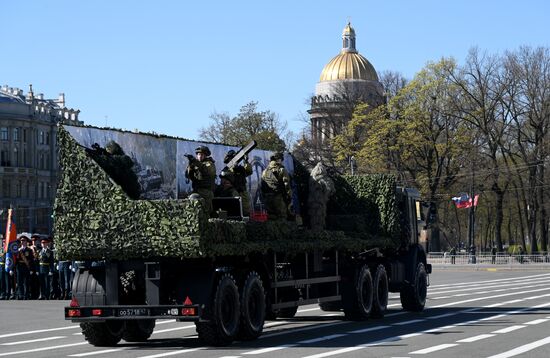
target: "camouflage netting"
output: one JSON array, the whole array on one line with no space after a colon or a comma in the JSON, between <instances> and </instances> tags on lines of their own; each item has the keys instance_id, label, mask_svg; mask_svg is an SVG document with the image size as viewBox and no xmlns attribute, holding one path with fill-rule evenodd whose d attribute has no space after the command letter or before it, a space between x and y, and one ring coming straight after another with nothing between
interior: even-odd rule
<instances>
[{"instance_id":1,"label":"camouflage netting","mask_svg":"<svg viewBox=\"0 0 550 358\"><path fill-rule=\"evenodd\" d=\"M377 234L388 239L387 245L399 245L403 236L401 226L399 209L396 200L396 184L395 177L391 175L374 174L376 175L333 176L336 192L331 198L328 205L327 228L331 230L343 230L349 235L360 237Z\"/></svg>"},{"instance_id":2,"label":"camouflage netting","mask_svg":"<svg viewBox=\"0 0 550 358\"><path fill-rule=\"evenodd\" d=\"M209 219L203 207L202 201L192 200L130 200L126 194L66 131L60 126L58 133L62 174L54 206L54 226L57 252L60 259L86 260L113 259L139 259L163 257L184 258L223 255L240 255L254 251L265 252L270 249L289 252L318 248L322 249L337 248L357 251L376 246L388 247L388 238L374 236L375 231L364 232L360 234L346 235L341 231L313 231L298 227L296 223L283 221L262 223ZM381 213L377 221L388 228L394 218ZM379 207L383 208L391 204L378 200ZM337 201L344 194L337 192ZM385 186L381 185L378 192L382 193ZM371 222L367 220L365 225L370 226Z\"/></svg>"}]
</instances>

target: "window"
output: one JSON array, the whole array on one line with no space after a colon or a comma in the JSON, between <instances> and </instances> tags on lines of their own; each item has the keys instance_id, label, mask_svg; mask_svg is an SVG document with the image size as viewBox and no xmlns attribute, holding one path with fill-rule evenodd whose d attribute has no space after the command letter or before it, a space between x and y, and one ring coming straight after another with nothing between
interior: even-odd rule
<instances>
[{"instance_id":1,"label":"window","mask_svg":"<svg viewBox=\"0 0 550 358\"><path fill-rule=\"evenodd\" d=\"M19 198L21 197L22 193L22 183L21 181L17 181L16 186L16 197Z\"/></svg>"},{"instance_id":2,"label":"window","mask_svg":"<svg viewBox=\"0 0 550 358\"><path fill-rule=\"evenodd\" d=\"M45 135L44 131L40 131L37 133L38 137L38 144L44 144L45 142Z\"/></svg>"},{"instance_id":3,"label":"window","mask_svg":"<svg viewBox=\"0 0 550 358\"><path fill-rule=\"evenodd\" d=\"M27 165L27 153L25 148L23 149L22 158L22 165L25 167L27 167L28 163Z\"/></svg>"},{"instance_id":4,"label":"window","mask_svg":"<svg viewBox=\"0 0 550 358\"><path fill-rule=\"evenodd\" d=\"M9 140L9 132L7 127L1 127L0 130L0 140L6 141Z\"/></svg>"},{"instance_id":5,"label":"window","mask_svg":"<svg viewBox=\"0 0 550 358\"><path fill-rule=\"evenodd\" d=\"M26 143L27 141L27 130L25 129L23 129L23 142Z\"/></svg>"},{"instance_id":6,"label":"window","mask_svg":"<svg viewBox=\"0 0 550 358\"><path fill-rule=\"evenodd\" d=\"M14 141L20 141L20 129L18 128L14 128L13 133L13 137Z\"/></svg>"},{"instance_id":7,"label":"window","mask_svg":"<svg viewBox=\"0 0 550 358\"><path fill-rule=\"evenodd\" d=\"M9 158L9 152L7 149L3 149L1 150L0 151L0 166L5 166L7 167L11 165Z\"/></svg>"},{"instance_id":8,"label":"window","mask_svg":"<svg viewBox=\"0 0 550 358\"><path fill-rule=\"evenodd\" d=\"M45 158L44 153L40 153L39 158L38 169L44 169L45 167Z\"/></svg>"},{"instance_id":9,"label":"window","mask_svg":"<svg viewBox=\"0 0 550 358\"><path fill-rule=\"evenodd\" d=\"M46 132L46 144L49 145L50 143L50 138L49 133Z\"/></svg>"}]
</instances>

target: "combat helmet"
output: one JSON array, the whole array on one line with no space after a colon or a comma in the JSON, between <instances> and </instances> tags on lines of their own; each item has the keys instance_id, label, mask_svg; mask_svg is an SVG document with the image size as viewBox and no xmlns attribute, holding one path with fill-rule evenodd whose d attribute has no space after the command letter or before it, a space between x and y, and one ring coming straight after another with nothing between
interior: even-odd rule
<instances>
[{"instance_id":1,"label":"combat helmet","mask_svg":"<svg viewBox=\"0 0 550 358\"><path fill-rule=\"evenodd\" d=\"M224 163L226 164L234 158L236 154L235 150L229 150L226 154L224 158Z\"/></svg>"},{"instance_id":2,"label":"combat helmet","mask_svg":"<svg viewBox=\"0 0 550 358\"><path fill-rule=\"evenodd\" d=\"M203 145L201 146L200 146L195 149L195 153L201 153L207 156L210 156L211 154L211 153L208 147Z\"/></svg>"}]
</instances>

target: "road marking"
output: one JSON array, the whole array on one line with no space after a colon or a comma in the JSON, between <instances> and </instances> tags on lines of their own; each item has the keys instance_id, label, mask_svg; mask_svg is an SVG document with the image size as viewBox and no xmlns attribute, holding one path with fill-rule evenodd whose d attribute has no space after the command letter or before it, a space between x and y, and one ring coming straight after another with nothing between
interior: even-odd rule
<instances>
[{"instance_id":1,"label":"road marking","mask_svg":"<svg viewBox=\"0 0 550 358\"><path fill-rule=\"evenodd\" d=\"M126 348L118 348L114 349L110 349L98 351L95 351L83 353L69 355L69 357L82 357L95 355L109 353L116 352L128 349Z\"/></svg>"},{"instance_id":2,"label":"road marking","mask_svg":"<svg viewBox=\"0 0 550 358\"><path fill-rule=\"evenodd\" d=\"M63 330L80 328L80 326L79 325L75 325L73 326L60 327L58 328L45 329L30 331L12 333L0 335L0 338L4 338L22 335L26 335L30 334L47 332Z\"/></svg>"},{"instance_id":3,"label":"road marking","mask_svg":"<svg viewBox=\"0 0 550 358\"><path fill-rule=\"evenodd\" d=\"M192 328L195 328L195 325L187 325L189 326L178 327L166 329L160 330L156 330L151 334L156 334L168 332L180 330Z\"/></svg>"},{"instance_id":4,"label":"road marking","mask_svg":"<svg viewBox=\"0 0 550 358\"><path fill-rule=\"evenodd\" d=\"M416 323L423 322L427 320L425 319L416 319L407 321L399 322L393 324L391 325L397 326L401 326Z\"/></svg>"},{"instance_id":5,"label":"road marking","mask_svg":"<svg viewBox=\"0 0 550 358\"><path fill-rule=\"evenodd\" d=\"M481 297L466 300L447 303L429 308L441 308L459 304L472 302L476 301L502 297L507 296L522 294L534 292L537 292L550 290L550 288L542 288L544 289L528 290L529 291L516 292L505 294L491 296Z\"/></svg>"},{"instance_id":6,"label":"road marking","mask_svg":"<svg viewBox=\"0 0 550 358\"><path fill-rule=\"evenodd\" d=\"M513 325L515 326L510 326L502 329L491 332L492 333L507 333L523 328L527 327L526 326L520 325Z\"/></svg>"},{"instance_id":7,"label":"road marking","mask_svg":"<svg viewBox=\"0 0 550 358\"><path fill-rule=\"evenodd\" d=\"M27 350L19 351L4 353L0 353L0 356L5 356L22 354L31 353L42 351L57 349L59 349L76 346L87 345L90 343L86 342L81 342L79 343L68 344L62 345L45 347Z\"/></svg>"},{"instance_id":8,"label":"road marking","mask_svg":"<svg viewBox=\"0 0 550 358\"><path fill-rule=\"evenodd\" d=\"M451 313L447 313L434 316L428 317L426 318L429 319L438 319L447 317L456 315L457 314L453 312Z\"/></svg>"},{"instance_id":9,"label":"road marking","mask_svg":"<svg viewBox=\"0 0 550 358\"><path fill-rule=\"evenodd\" d=\"M202 350L206 349L206 347L199 347L197 348L187 349L176 351L165 353L158 354L146 356L138 357L141 358L156 358L170 356L175 355Z\"/></svg>"},{"instance_id":10,"label":"road marking","mask_svg":"<svg viewBox=\"0 0 550 358\"><path fill-rule=\"evenodd\" d=\"M241 353L241 354L246 355L254 355L272 352L275 351L298 346L298 344L286 344L282 345L273 347L269 347Z\"/></svg>"},{"instance_id":11,"label":"road marking","mask_svg":"<svg viewBox=\"0 0 550 358\"><path fill-rule=\"evenodd\" d=\"M383 325L381 326L377 326L361 329L347 332L347 333L352 334L357 334L369 332L383 329L391 327L387 325Z\"/></svg>"},{"instance_id":12,"label":"road marking","mask_svg":"<svg viewBox=\"0 0 550 358\"><path fill-rule=\"evenodd\" d=\"M302 341L299 341L298 344L310 344L324 341L339 338L347 335L345 334L332 334L334 335L330 335L316 338Z\"/></svg>"},{"instance_id":13,"label":"road marking","mask_svg":"<svg viewBox=\"0 0 550 358\"><path fill-rule=\"evenodd\" d=\"M5 343L1 344L7 346L15 345L31 343L58 339L67 338L66 336L55 336L53 337L49 337L37 339L21 341Z\"/></svg>"},{"instance_id":14,"label":"road marking","mask_svg":"<svg viewBox=\"0 0 550 358\"><path fill-rule=\"evenodd\" d=\"M534 349L550 343L550 337L546 337L546 338L527 344L499 354L488 357L489 358L507 358L522 354Z\"/></svg>"},{"instance_id":15,"label":"road marking","mask_svg":"<svg viewBox=\"0 0 550 358\"><path fill-rule=\"evenodd\" d=\"M448 343L446 344L442 344L424 349L408 353L410 354L426 354L457 346L459 344L453 343Z\"/></svg>"},{"instance_id":16,"label":"road marking","mask_svg":"<svg viewBox=\"0 0 550 358\"><path fill-rule=\"evenodd\" d=\"M433 333L453 328L456 328L456 325L450 325L446 326L438 327L424 331L422 332L427 333Z\"/></svg>"},{"instance_id":17,"label":"road marking","mask_svg":"<svg viewBox=\"0 0 550 358\"><path fill-rule=\"evenodd\" d=\"M282 335L292 334L296 332L300 332L305 331L316 329L321 329L327 327L346 324L350 324L353 322L346 321L346 322L324 323L320 327L318 323L310 326L300 328L292 329L287 330L282 332L270 333L261 335L258 339L262 339L269 338Z\"/></svg>"},{"instance_id":18,"label":"road marking","mask_svg":"<svg viewBox=\"0 0 550 358\"><path fill-rule=\"evenodd\" d=\"M299 313L313 311L314 311L320 310L320 307L316 307L316 308L305 309L299 310L296 312Z\"/></svg>"},{"instance_id":19,"label":"road marking","mask_svg":"<svg viewBox=\"0 0 550 358\"><path fill-rule=\"evenodd\" d=\"M498 270L495 268L488 268L487 271L491 272L495 272Z\"/></svg>"},{"instance_id":20,"label":"road marking","mask_svg":"<svg viewBox=\"0 0 550 358\"><path fill-rule=\"evenodd\" d=\"M174 320L166 320L158 321L157 320L156 325L159 325L171 323L175 323L176 322L175 318Z\"/></svg>"},{"instance_id":21,"label":"road marking","mask_svg":"<svg viewBox=\"0 0 550 358\"><path fill-rule=\"evenodd\" d=\"M496 335L494 334L481 334L479 335L463 339L456 341L458 343L469 343L492 337Z\"/></svg>"},{"instance_id":22,"label":"road marking","mask_svg":"<svg viewBox=\"0 0 550 358\"><path fill-rule=\"evenodd\" d=\"M524 280L528 278L543 277L545 277L550 276L550 274L536 274L538 275L533 275L511 278L500 279L490 280L481 281L467 282L463 282L448 284L434 285L430 286L430 289L436 289L444 287L450 287L458 285L463 285L470 286L473 284L477 284L494 282L509 281L515 281Z\"/></svg>"},{"instance_id":23,"label":"road marking","mask_svg":"<svg viewBox=\"0 0 550 358\"><path fill-rule=\"evenodd\" d=\"M532 321L526 322L523 324L530 325L535 325L546 322L550 319L537 319Z\"/></svg>"}]
</instances>

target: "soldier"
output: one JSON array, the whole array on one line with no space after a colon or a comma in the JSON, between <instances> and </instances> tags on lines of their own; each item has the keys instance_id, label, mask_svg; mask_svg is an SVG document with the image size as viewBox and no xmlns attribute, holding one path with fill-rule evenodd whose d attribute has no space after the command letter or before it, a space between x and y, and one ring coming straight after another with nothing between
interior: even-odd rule
<instances>
[{"instance_id":1,"label":"soldier","mask_svg":"<svg viewBox=\"0 0 550 358\"><path fill-rule=\"evenodd\" d=\"M266 208L270 219L286 219L289 214L291 203L292 193L290 179L289 175L282 163L283 159L283 153L276 153L270 157L270 162L267 168L262 172L261 183L261 191L265 200Z\"/></svg>"},{"instance_id":2,"label":"soldier","mask_svg":"<svg viewBox=\"0 0 550 358\"><path fill-rule=\"evenodd\" d=\"M29 277L31 273L32 268L34 264L34 258L32 250L28 246L28 242L29 238L25 235L21 235L19 239L21 243L21 246L18 251L16 257L16 264L17 296L18 300L30 299L29 281Z\"/></svg>"},{"instance_id":3,"label":"soldier","mask_svg":"<svg viewBox=\"0 0 550 358\"><path fill-rule=\"evenodd\" d=\"M233 183L234 183L235 178L233 174L227 171L223 171L220 175L221 180L221 184L216 188L215 197L239 197L240 195L238 191L235 188Z\"/></svg>"},{"instance_id":4,"label":"soldier","mask_svg":"<svg viewBox=\"0 0 550 358\"><path fill-rule=\"evenodd\" d=\"M248 160L248 155L244 156L244 161L243 165L238 164L228 169L233 175L234 179L233 181L233 185L239 194L241 198L243 211L244 216L250 216L250 202L249 197L246 186L247 182L247 177L252 175L253 171L252 167ZM224 158L224 164L227 164L237 153L233 150L229 150Z\"/></svg>"},{"instance_id":5,"label":"soldier","mask_svg":"<svg viewBox=\"0 0 550 358\"><path fill-rule=\"evenodd\" d=\"M54 269L54 254L51 248L51 243L50 238L46 237L41 240L42 248L38 254L39 269L40 287L40 293L39 300L44 300L53 297L52 286L52 281Z\"/></svg>"},{"instance_id":6,"label":"soldier","mask_svg":"<svg viewBox=\"0 0 550 358\"><path fill-rule=\"evenodd\" d=\"M210 157L211 153L208 147L204 146L200 146L195 149L196 158L189 154L184 155L190 160L185 174L186 178L190 179L192 183L193 193L199 194L205 201L207 210L211 215L212 209L212 199L214 195L216 174L215 161Z\"/></svg>"},{"instance_id":7,"label":"soldier","mask_svg":"<svg viewBox=\"0 0 550 358\"><path fill-rule=\"evenodd\" d=\"M29 281L30 293L30 298L35 299L39 297L40 291L39 267L38 256L41 249L41 241L40 243L41 235L36 233L31 235L31 243L30 248L32 251L34 259L32 267L30 271Z\"/></svg>"}]
</instances>

